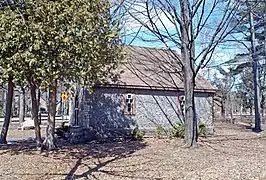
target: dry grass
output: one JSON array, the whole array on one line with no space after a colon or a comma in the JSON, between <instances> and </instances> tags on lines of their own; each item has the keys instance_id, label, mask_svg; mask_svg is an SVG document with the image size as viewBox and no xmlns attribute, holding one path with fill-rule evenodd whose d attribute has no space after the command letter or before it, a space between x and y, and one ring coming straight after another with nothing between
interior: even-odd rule
<instances>
[{"instance_id":1,"label":"dry grass","mask_svg":"<svg viewBox=\"0 0 266 180\"><path fill-rule=\"evenodd\" d=\"M190 149L182 148L182 140L178 139L166 140L168 139L147 139L142 143L130 141L113 143L99 144L94 143L76 146L63 146L57 151L50 153L39 153L34 150L34 144L29 142L24 144L5 146L1 147L0 154L0 179L102 179L110 180L131 179L204 179L242 179L266 179L266 140L263 133L257 134L248 129L243 125L239 124L235 125L223 123L217 123L215 135L211 137L200 139L199 146L194 149ZM11 131L10 136L13 136Z\"/></svg>"}]
</instances>

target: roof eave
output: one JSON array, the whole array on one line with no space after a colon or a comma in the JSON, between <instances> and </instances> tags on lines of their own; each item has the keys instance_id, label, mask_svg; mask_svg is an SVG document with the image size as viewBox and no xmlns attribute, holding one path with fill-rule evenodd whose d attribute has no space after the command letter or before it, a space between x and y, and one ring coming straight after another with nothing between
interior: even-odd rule
<instances>
[{"instance_id":1,"label":"roof eave","mask_svg":"<svg viewBox=\"0 0 266 180\"><path fill-rule=\"evenodd\" d=\"M169 91L173 91L184 92L184 88L169 87L155 86L149 86L133 85L126 85L110 84L106 84L102 85L98 85L97 87L102 87L109 88L107 87L118 88L132 89L145 90L156 90ZM215 94L216 92L216 90L214 89L207 89L195 88L194 92L199 93L208 93Z\"/></svg>"}]
</instances>

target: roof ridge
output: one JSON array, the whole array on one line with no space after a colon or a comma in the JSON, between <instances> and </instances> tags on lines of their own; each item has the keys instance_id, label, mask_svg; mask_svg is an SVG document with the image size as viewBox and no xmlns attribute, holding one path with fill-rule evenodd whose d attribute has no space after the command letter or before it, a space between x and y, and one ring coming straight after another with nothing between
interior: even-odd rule
<instances>
[{"instance_id":1,"label":"roof ridge","mask_svg":"<svg viewBox=\"0 0 266 180\"><path fill-rule=\"evenodd\" d=\"M137 45L133 45L123 44L123 46L130 47L135 47L145 49L162 50L160 51L170 51L170 50L175 52L179 54L177 55L180 55L177 50L175 50L168 48L154 47L141 46Z\"/></svg>"}]
</instances>

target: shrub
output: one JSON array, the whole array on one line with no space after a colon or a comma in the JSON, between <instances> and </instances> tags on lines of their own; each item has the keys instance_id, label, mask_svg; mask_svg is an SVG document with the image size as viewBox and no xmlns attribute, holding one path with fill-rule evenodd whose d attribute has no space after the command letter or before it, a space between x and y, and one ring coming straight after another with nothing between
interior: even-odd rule
<instances>
[{"instance_id":1,"label":"shrub","mask_svg":"<svg viewBox=\"0 0 266 180\"><path fill-rule=\"evenodd\" d=\"M199 132L198 131L199 136L203 136L206 137L207 135L207 130L206 126L203 122L199 122L198 124L198 128Z\"/></svg>"},{"instance_id":2,"label":"shrub","mask_svg":"<svg viewBox=\"0 0 266 180\"><path fill-rule=\"evenodd\" d=\"M141 131L138 127L137 125L133 130L133 137L138 140L141 141L142 141L144 136L144 132Z\"/></svg>"},{"instance_id":3,"label":"shrub","mask_svg":"<svg viewBox=\"0 0 266 180\"><path fill-rule=\"evenodd\" d=\"M172 132L173 137L179 137L184 138L185 130L184 124L183 124L179 122L180 123L176 123L173 125Z\"/></svg>"},{"instance_id":4,"label":"shrub","mask_svg":"<svg viewBox=\"0 0 266 180\"><path fill-rule=\"evenodd\" d=\"M175 123L172 129L172 136L175 137L184 138L185 132L185 128L184 124L180 123L176 123L176 125ZM198 135L204 137L208 136L207 135L207 129L206 125L202 122L199 122L198 125Z\"/></svg>"},{"instance_id":5,"label":"shrub","mask_svg":"<svg viewBox=\"0 0 266 180\"><path fill-rule=\"evenodd\" d=\"M160 125L159 124L156 128L156 133L158 138L161 138L163 136L164 132L164 128Z\"/></svg>"}]
</instances>

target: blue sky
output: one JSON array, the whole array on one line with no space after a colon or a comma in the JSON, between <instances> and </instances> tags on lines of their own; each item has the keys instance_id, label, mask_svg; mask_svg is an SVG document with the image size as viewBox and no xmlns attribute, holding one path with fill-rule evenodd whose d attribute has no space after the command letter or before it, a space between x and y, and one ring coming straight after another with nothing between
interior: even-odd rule
<instances>
[{"instance_id":1,"label":"blue sky","mask_svg":"<svg viewBox=\"0 0 266 180\"><path fill-rule=\"evenodd\" d=\"M135 37L136 33L141 25L135 20L129 17L126 24L126 31L127 35L125 38L125 43L127 44L131 43L133 45L149 47L161 48L165 48L166 46L152 34L149 30L142 28L137 37ZM216 9L207 23L205 28L204 28L196 41L196 55L205 47L207 43L210 39L213 32L214 27L219 23L222 17L222 14L224 10L226 5L222 5ZM229 60L233 58L237 53L243 53L247 51L244 46L236 43L228 43L226 44L222 44L216 48L216 50L209 64L211 66L216 65ZM174 33L176 31L173 25L163 13L160 13L160 17L170 33ZM136 11L142 11L143 6L145 6L142 0L142 3L140 3L135 7ZM169 41L168 46L175 50L180 51L178 47L173 43ZM209 10L213 0L208 0L205 10L206 14ZM147 16L141 15L137 17L143 22L147 22ZM162 24L157 21L156 24L160 29L160 31L163 30ZM177 2L179 1L174 1Z\"/></svg>"}]
</instances>

